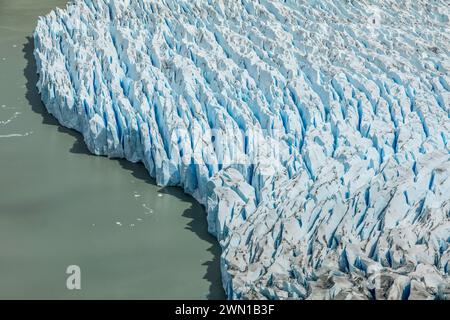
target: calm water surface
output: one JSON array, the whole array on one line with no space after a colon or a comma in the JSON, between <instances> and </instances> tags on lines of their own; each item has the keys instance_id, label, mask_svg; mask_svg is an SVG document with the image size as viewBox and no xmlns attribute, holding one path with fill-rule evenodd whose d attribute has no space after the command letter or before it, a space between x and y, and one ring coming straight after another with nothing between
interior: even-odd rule
<instances>
[{"instance_id":1,"label":"calm water surface","mask_svg":"<svg viewBox=\"0 0 450 320\"><path fill-rule=\"evenodd\" d=\"M189 298L223 298L219 267L219 249L213 237L207 233L205 213L201 206L176 188L160 188L150 179L142 165L90 155L79 135L58 125L55 119L46 113L35 88L36 79L31 36L38 17L57 7L64 8L66 0L0 0L0 298L64 299L79 298L168 299ZM73 264L81 267L81 290L66 290L66 267Z\"/></svg>"}]
</instances>

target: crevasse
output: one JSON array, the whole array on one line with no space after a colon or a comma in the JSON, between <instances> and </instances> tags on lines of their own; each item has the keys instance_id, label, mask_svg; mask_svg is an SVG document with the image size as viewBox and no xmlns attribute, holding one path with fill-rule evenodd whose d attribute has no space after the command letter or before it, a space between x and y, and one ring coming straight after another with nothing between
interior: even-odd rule
<instances>
[{"instance_id":1,"label":"crevasse","mask_svg":"<svg viewBox=\"0 0 450 320\"><path fill-rule=\"evenodd\" d=\"M79 0L40 18L34 34L39 89L46 108L65 126L81 132L90 151L96 154L142 162L159 185L179 185L206 207L209 231L216 236L222 248L221 265L223 284L229 298L310 299L421 299L450 297L450 146L449 7L446 1L383 1L209 0Z\"/></svg>"}]
</instances>

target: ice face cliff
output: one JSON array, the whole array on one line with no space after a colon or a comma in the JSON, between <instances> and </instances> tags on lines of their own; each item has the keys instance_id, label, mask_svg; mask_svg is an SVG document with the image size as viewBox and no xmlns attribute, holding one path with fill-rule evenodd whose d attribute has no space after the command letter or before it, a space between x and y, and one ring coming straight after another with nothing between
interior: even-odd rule
<instances>
[{"instance_id":1,"label":"ice face cliff","mask_svg":"<svg viewBox=\"0 0 450 320\"><path fill-rule=\"evenodd\" d=\"M177 185L196 197L207 208L209 228L222 246L221 269L224 286L229 298L405 299L450 298L450 120L450 30L449 26L450 10L447 1L406 1L194 0L80 0L71 4L64 10L57 9L39 20L34 36L39 79L38 86L47 109L63 125L81 132L92 153L142 162L160 185Z\"/></svg>"}]
</instances>

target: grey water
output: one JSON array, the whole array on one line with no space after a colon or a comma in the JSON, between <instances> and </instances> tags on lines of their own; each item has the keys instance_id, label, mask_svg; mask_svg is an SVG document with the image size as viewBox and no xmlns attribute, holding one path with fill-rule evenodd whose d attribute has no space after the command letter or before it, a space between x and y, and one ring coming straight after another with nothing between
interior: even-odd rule
<instances>
[{"instance_id":1,"label":"grey water","mask_svg":"<svg viewBox=\"0 0 450 320\"><path fill-rule=\"evenodd\" d=\"M37 78L33 52L32 33L38 17L46 14L57 7L64 8L66 0L0 0L0 299L216 299L225 297L221 284L219 260L220 250L215 240L207 231L205 212L197 202L177 188L161 188L156 185L142 165L90 155L78 133L60 126L54 118L46 112L35 87ZM68 265L78 265L81 270L81 290L68 290L66 285Z\"/></svg>"}]
</instances>

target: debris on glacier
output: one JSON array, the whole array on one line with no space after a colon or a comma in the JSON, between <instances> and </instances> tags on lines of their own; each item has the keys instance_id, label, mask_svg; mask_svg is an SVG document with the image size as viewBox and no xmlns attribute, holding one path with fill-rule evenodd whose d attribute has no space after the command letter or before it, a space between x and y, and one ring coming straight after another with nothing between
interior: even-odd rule
<instances>
[{"instance_id":1,"label":"debris on glacier","mask_svg":"<svg viewBox=\"0 0 450 320\"><path fill-rule=\"evenodd\" d=\"M206 207L209 231L216 236L222 248L221 269L224 288L231 299L450 299L450 74L450 7L445 0L428 1L250 0L79 0L40 18L34 34L39 89L46 108L63 125L81 132L90 151L96 154L142 162L159 185L179 185Z\"/></svg>"}]
</instances>

